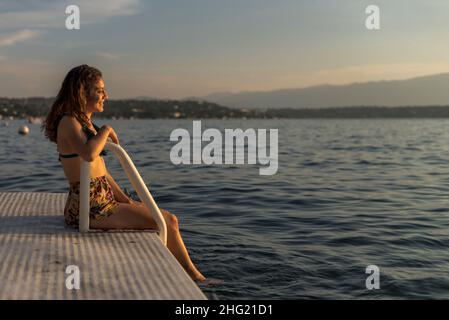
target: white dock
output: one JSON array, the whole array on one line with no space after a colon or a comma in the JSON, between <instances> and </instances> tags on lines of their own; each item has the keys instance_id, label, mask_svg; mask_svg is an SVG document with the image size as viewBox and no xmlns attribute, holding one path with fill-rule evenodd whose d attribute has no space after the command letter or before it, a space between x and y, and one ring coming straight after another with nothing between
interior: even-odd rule
<instances>
[{"instance_id":1,"label":"white dock","mask_svg":"<svg viewBox=\"0 0 449 320\"><path fill-rule=\"evenodd\" d=\"M79 300L118 299L122 300L183 299L207 299L204 294L159 239L156 233L149 231L92 231L86 234L81 234L75 229L65 227L63 212L67 195L63 193L0 193L0 299ZM80 273L80 289L67 289L65 280L72 274L66 274L66 268L70 265L78 266Z\"/></svg>"}]
</instances>

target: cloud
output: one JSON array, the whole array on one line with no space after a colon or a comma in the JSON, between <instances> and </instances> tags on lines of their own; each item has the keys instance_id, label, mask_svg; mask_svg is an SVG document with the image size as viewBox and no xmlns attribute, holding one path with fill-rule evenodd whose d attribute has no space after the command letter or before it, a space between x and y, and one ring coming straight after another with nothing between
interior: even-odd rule
<instances>
[{"instance_id":1,"label":"cloud","mask_svg":"<svg viewBox=\"0 0 449 320\"><path fill-rule=\"evenodd\" d=\"M6 30L11 29L19 29L27 28L31 29L42 28L65 28L65 20L68 15L65 12L65 7L73 3L65 2L45 1L37 8L32 10L14 11L8 11L5 7L0 14L0 29ZM95 1L87 0L80 0L75 3L80 9L80 13L81 25L102 22L112 17L121 16L127 16L139 14L141 6L141 0L99 0Z\"/></svg>"},{"instance_id":2,"label":"cloud","mask_svg":"<svg viewBox=\"0 0 449 320\"><path fill-rule=\"evenodd\" d=\"M0 46L10 46L15 44L19 42L23 42L37 37L40 33L36 31L26 29L24 30L18 31L8 35L4 36L0 36Z\"/></svg>"},{"instance_id":3,"label":"cloud","mask_svg":"<svg viewBox=\"0 0 449 320\"><path fill-rule=\"evenodd\" d=\"M96 1L87 0L83 1L78 1L80 10L84 10L88 15L88 17L95 18L105 17L124 16L134 15L140 12L140 0L104 0Z\"/></svg>"}]
</instances>

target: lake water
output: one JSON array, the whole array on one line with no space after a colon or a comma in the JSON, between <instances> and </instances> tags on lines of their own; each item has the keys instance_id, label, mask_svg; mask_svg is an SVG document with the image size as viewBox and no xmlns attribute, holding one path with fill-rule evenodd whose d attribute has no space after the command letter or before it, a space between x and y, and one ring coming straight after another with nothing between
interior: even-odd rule
<instances>
[{"instance_id":1,"label":"lake water","mask_svg":"<svg viewBox=\"0 0 449 320\"><path fill-rule=\"evenodd\" d=\"M192 129L192 120L99 120L97 124L111 124L118 134L122 145L130 155L160 207L170 210L178 216L182 233L193 260L205 275L226 281L222 286L204 289L206 293L219 299L272 299L433 298L449 298L449 120L202 120L203 127L217 128L223 132L225 128L250 128L279 129L279 170L274 176L260 176L258 165L188 165L174 166L169 159L170 149L175 143L169 140L171 131L176 128ZM17 135L17 128L26 121L10 121L6 127L4 119L0 124L0 191L68 192L68 187L57 159L56 146L45 140L37 125L28 124L32 132L27 136ZM122 186L132 189L113 154L104 158L109 171ZM367 290L365 268L374 264L380 269L380 290Z\"/></svg>"}]
</instances>

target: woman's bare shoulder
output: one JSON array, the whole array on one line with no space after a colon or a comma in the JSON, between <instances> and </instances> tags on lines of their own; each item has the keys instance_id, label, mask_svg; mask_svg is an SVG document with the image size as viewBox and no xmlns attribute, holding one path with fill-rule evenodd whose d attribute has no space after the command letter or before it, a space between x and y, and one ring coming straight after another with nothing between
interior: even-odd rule
<instances>
[{"instance_id":1,"label":"woman's bare shoulder","mask_svg":"<svg viewBox=\"0 0 449 320\"><path fill-rule=\"evenodd\" d=\"M69 115L64 115L61 119L59 125L60 126L67 128L70 128L81 129L82 127L78 120L73 116Z\"/></svg>"},{"instance_id":2,"label":"woman's bare shoulder","mask_svg":"<svg viewBox=\"0 0 449 320\"><path fill-rule=\"evenodd\" d=\"M64 115L61 119L58 125L58 131L62 133L61 134L65 135L68 133L78 132L82 131L82 126L74 116L66 115Z\"/></svg>"}]
</instances>

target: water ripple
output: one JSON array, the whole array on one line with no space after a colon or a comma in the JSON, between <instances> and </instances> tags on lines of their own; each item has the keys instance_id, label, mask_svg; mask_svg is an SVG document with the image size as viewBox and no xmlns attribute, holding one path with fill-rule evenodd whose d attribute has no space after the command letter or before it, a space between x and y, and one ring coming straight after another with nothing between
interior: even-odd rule
<instances>
[{"instance_id":1,"label":"water ripple","mask_svg":"<svg viewBox=\"0 0 449 320\"><path fill-rule=\"evenodd\" d=\"M225 280L224 286L205 289L206 293L215 295L220 299L317 299L436 299L449 297L449 221L448 208L449 179L446 166L449 161L447 120L283 120L203 120L203 128L279 128L279 172L273 176L259 176L258 165L172 165L169 155L173 142L168 141L171 131L176 128L192 129L192 120L97 120L98 124L111 124L119 136L122 144L131 156L159 205L175 213L179 217L181 231L193 260L204 274ZM29 136L17 136L17 128L25 121L12 121L8 127L0 125L0 191L67 192L68 188L53 144L45 140L37 127L31 126ZM381 272L381 290L368 291L365 286L366 266L376 264ZM121 186L132 189L117 160L110 155L105 158L109 170Z\"/></svg>"}]
</instances>

